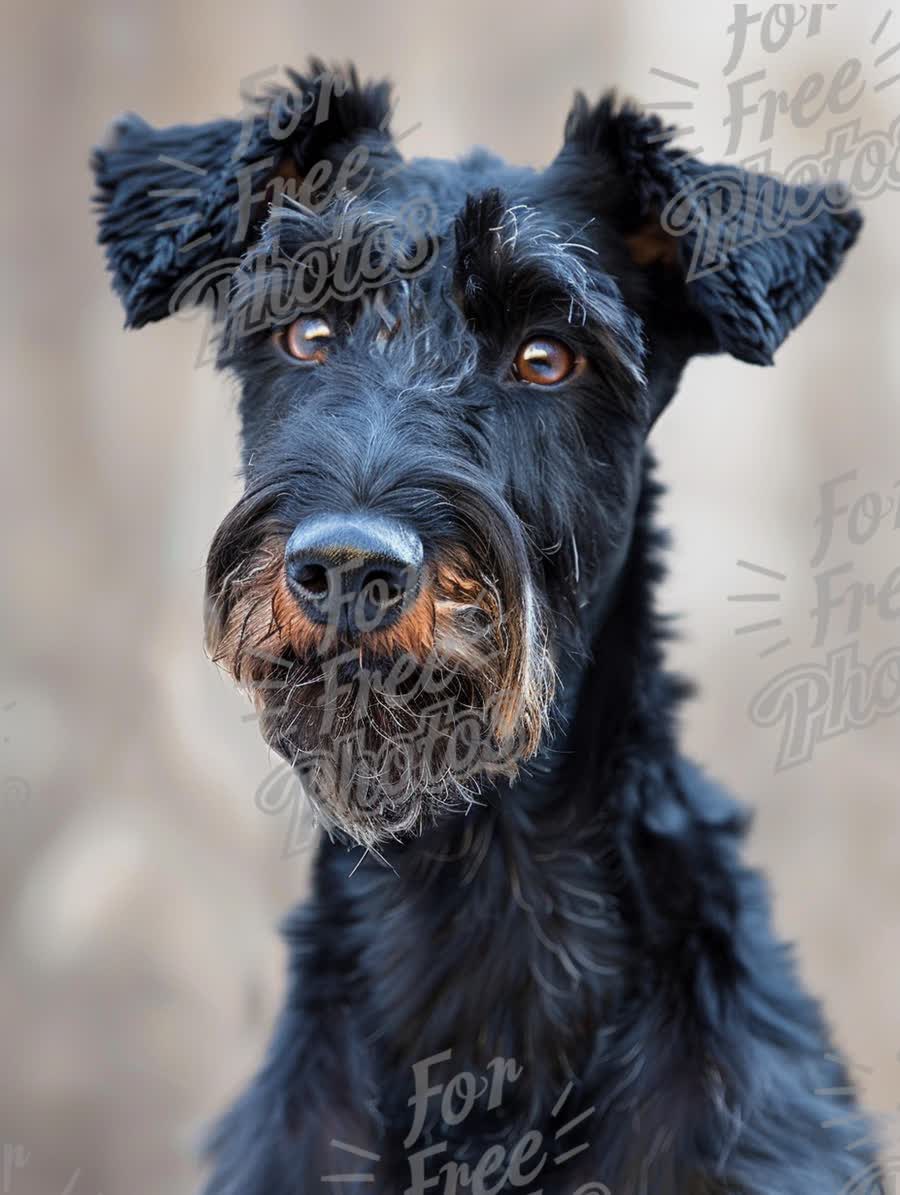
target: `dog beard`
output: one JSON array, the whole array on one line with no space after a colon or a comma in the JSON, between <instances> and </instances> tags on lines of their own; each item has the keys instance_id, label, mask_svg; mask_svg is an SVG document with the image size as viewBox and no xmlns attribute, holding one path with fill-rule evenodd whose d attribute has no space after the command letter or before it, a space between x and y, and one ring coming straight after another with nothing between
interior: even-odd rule
<instances>
[{"instance_id":1,"label":"dog beard","mask_svg":"<svg viewBox=\"0 0 900 1195\"><path fill-rule=\"evenodd\" d=\"M515 568L498 569L506 581L479 575L468 552L449 552L429 568L413 601L393 626L373 629L353 644L332 625L313 625L299 610L284 577L284 537L268 534L257 549L223 572L216 565L237 558L214 543L210 558L206 627L208 651L254 699L265 740L295 768L308 798L325 826L368 846L419 831L442 812L463 809L474 799L481 777L516 775L519 764L534 754L545 726L553 689L554 672L541 619L529 586L517 582ZM504 594L513 582L518 592Z\"/></svg>"}]
</instances>

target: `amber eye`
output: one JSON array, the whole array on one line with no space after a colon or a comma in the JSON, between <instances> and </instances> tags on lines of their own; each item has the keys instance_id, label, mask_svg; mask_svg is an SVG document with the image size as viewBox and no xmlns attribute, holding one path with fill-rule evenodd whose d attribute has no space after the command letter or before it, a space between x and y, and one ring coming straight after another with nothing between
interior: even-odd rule
<instances>
[{"instance_id":1,"label":"amber eye","mask_svg":"<svg viewBox=\"0 0 900 1195\"><path fill-rule=\"evenodd\" d=\"M561 341L550 336L538 335L522 343L518 350L513 365L513 374L518 380L539 385L551 385L560 382L571 374L577 363L576 355L571 348Z\"/></svg>"},{"instance_id":2,"label":"amber eye","mask_svg":"<svg viewBox=\"0 0 900 1195\"><path fill-rule=\"evenodd\" d=\"M275 342L283 352L296 361L305 364L321 364L327 359L327 344L333 337L332 329L326 320L318 317L300 317L285 328L277 330L274 336Z\"/></svg>"}]
</instances>

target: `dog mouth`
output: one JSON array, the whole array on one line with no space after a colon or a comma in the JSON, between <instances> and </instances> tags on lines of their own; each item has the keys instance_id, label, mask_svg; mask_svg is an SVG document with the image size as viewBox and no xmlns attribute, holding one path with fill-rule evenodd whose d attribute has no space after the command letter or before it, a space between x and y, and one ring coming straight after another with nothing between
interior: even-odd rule
<instances>
[{"instance_id":1,"label":"dog mouth","mask_svg":"<svg viewBox=\"0 0 900 1195\"><path fill-rule=\"evenodd\" d=\"M535 753L545 726L553 687L553 669L542 622L522 564L493 551L479 556L461 546L439 549L424 563L414 591L400 604L388 593L380 618L370 618L364 631L346 619L313 620L299 602L285 567L285 535L269 529L248 552L233 542L234 524L226 519L212 546L208 568L206 627L207 648L213 660L225 668L256 704L263 737L295 770L322 824L368 846L419 832L442 812L464 809L473 801L484 778L515 775L521 763Z\"/></svg>"}]
</instances>

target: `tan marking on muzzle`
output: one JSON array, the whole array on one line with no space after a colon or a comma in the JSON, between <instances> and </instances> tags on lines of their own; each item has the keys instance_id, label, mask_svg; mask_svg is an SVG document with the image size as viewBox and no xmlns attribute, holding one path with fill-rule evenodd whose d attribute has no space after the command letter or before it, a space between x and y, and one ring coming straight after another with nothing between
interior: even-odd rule
<instances>
[{"instance_id":1,"label":"tan marking on muzzle","mask_svg":"<svg viewBox=\"0 0 900 1195\"><path fill-rule=\"evenodd\" d=\"M284 570L284 540L277 535L265 539L254 554L245 573L229 576L223 583L219 594L211 596L207 619L207 648L214 661L223 664L240 684L250 686L266 679L271 673L273 662L265 657L280 657L290 648L300 656L315 650L318 629L302 614L288 588ZM220 608L223 602L227 603L227 613L222 621Z\"/></svg>"},{"instance_id":2,"label":"tan marking on muzzle","mask_svg":"<svg viewBox=\"0 0 900 1195\"><path fill-rule=\"evenodd\" d=\"M475 680L486 702L492 701L492 730L500 742L519 738L523 757L534 753L540 737L545 697L530 670L527 617L519 610L504 610L501 597L490 581L481 577L468 554L459 549L444 554L426 569L418 595L394 626L366 633L360 641L360 660L373 655L389 658L408 655L424 666L432 663ZM341 650L330 627L313 623L302 612L290 590L284 570L284 539L271 535L262 542L243 573L233 574L223 583L221 594L211 599L207 646L214 661L223 664L259 705L264 696L254 688L272 679L276 660L291 650L300 659ZM222 624L217 616L222 603L228 607ZM472 626L472 613L483 616Z\"/></svg>"}]
</instances>

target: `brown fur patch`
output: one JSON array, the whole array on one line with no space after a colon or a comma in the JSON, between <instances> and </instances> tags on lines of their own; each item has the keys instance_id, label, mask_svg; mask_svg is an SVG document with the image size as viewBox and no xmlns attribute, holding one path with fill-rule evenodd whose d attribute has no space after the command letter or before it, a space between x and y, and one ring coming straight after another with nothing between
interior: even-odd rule
<instances>
[{"instance_id":1,"label":"brown fur patch","mask_svg":"<svg viewBox=\"0 0 900 1195\"><path fill-rule=\"evenodd\" d=\"M624 238L628 250L636 265L643 267L659 262L670 268L675 268L678 264L678 248L677 239L664 230L658 219L651 219L634 233Z\"/></svg>"},{"instance_id":2,"label":"brown fur patch","mask_svg":"<svg viewBox=\"0 0 900 1195\"><path fill-rule=\"evenodd\" d=\"M253 661L246 658L248 651L257 647L274 656L289 648L300 657L329 647L329 628L314 624L303 614L289 588L284 571L284 541L274 536L263 540L245 577L226 579L230 591L229 610L222 628L210 631L210 649L214 659L226 665L241 680L252 681L253 675L243 675ZM475 578L470 561L460 554L427 569L417 596L398 622L386 629L369 632L363 640L365 653L383 656L409 654L423 664L436 650L449 664L454 658L475 665L481 659L467 636L461 635L455 620L462 609L479 610L489 619L500 615L497 599Z\"/></svg>"},{"instance_id":3,"label":"brown fur patch","mask_svg":"<svg viewBox=\"0 0 900 1195\"><path fill-rule=\"evenodd\" d=\"M214 662L223 664L240 684L250 686L265 679L271 671L271 661L265 657L279 658L289 648L301 656L316 648L318 629L303 615L287 587L284 571L284 542L280 537L272 536L264 540L255 554L246 575L225 578L220 595L211 595L207 617L207 647ZM223 604L227 607L223 615L221 608Z\"/></svg>"}]
</instances>

